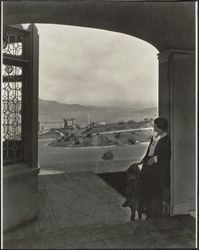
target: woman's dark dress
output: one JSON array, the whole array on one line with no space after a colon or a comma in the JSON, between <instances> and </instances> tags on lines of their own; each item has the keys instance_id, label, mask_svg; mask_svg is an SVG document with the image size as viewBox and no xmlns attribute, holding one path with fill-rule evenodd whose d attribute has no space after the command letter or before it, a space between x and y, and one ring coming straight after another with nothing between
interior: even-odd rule
<instances>
[{"instance_id":1,"label":"woman's dark dress","mask_svg":"<svg viewBox=\"0 0 199 250\"><path fill-rule=\"evenodd\" d=\"M147 163L151 156L148 156L149 150L152 140L149 145L147 152L143 159L143 164L140 177L140 184L141 188L140 193L140 209L145 211L148 218L160 217L162 214L163 196L163 192L164 188L169 188L170 184L170 168L171 146L170 137L167 135L159 139L154 152L154 156L157 156L157 163L155 163L151 166L147 165Z\"/></svg>"}]
</instances>

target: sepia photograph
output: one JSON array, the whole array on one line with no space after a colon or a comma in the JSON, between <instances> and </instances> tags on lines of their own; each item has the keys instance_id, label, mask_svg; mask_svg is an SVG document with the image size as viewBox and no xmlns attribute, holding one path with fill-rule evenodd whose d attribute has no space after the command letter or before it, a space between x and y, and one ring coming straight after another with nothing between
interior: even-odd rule
<instances>
[{"instance_id":1,"label":"sepia photograph","mask_svg":"<svg viewBox=\"0 0 199 250\"><path fill-rule=\"evenodd\" d=\"M197 202L198 175L197 164L197 118L198 87L197 82L197 39L198 5L197 1L129 0L35 0L9 1L3 0L1 6L1 175L1 249L150 249L197 248L197 215L198 211Z\"/></svg>"}]
</instances>

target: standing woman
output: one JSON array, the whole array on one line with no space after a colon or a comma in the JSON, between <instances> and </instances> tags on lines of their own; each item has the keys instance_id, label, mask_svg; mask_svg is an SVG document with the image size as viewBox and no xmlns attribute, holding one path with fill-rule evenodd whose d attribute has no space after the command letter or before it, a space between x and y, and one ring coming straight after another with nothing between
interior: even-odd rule
<instances>
[{"instance_id":1,"label":"standing woman","mask_svg":"<svg viewBox=\"0 0 199 250\"><path fill-rule=\"evenodd\" d=\"M154 130L155 134L151 140L149 146L145 155L140 164L143 163L141 171L140 182L140 200L139 205L141 210L147 215L147 219L151 218L162 217L163 195L164 188L169 188L170 184L170 166L171 148L171 144L170 139L167 133L168 125L167 120L161 117L159 117L154 120Z\"/></svg>"}]
</instances>

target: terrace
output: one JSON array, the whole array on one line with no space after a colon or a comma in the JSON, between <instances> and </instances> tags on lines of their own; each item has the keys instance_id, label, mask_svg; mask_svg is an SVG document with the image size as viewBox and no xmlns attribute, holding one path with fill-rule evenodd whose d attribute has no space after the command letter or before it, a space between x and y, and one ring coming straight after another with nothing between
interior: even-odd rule
<instances>
[{"instance_id":1,"label":"terrace","mask_svg":"<svg viewBox=\"0 0 199 250\"><path fill-rule=\"evenodd\" d=\"M23 225L4 234L4 248L24 249L31 248L37 249L42 248L80 249L85 248L89 249L102 248L174 248L194 248L195 244L195 219L190 215L181 215L169 217L164 217L160 219L155 219L131 222L129 220L130 211L120 205L124 202L124 197L94 173L88 172L65 173L60 171L51 170L45 171L41 171L39 178L39 189L40 211L37 219L29 223Z\"/></svg>"}]
</instances>

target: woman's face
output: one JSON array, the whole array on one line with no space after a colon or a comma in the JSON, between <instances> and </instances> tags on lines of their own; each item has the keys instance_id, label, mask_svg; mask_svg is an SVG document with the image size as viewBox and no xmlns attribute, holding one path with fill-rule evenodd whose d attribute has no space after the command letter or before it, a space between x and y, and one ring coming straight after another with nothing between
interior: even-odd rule
<instances>
[{"instance_id":1,"label":"woman's face","mask_svg":"<svg viewBox=\"0 0 199 250\"><path fill-rule=\"evenodd\" d=\"M156 133L160 134L164 131L160 128L159 129L155 123L154 122L153 128L154 126L154 132L158 132Z\"/></svg>"}]
</instances>

